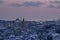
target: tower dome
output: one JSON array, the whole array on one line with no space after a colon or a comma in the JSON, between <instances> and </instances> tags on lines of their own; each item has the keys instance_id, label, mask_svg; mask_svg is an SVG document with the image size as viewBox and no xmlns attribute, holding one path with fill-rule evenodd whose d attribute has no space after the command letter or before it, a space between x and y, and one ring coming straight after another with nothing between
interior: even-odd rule
<instances>
[{"instance_id":1,"label":"tower dome","mask_svg":"<svg viewBox=\"0 0 60 40\"><path fill-rule=\"evenodd\" d=\"M19 22L22 21L18 18L17 17L16 22Z\"/></svg>"}]
</instances>

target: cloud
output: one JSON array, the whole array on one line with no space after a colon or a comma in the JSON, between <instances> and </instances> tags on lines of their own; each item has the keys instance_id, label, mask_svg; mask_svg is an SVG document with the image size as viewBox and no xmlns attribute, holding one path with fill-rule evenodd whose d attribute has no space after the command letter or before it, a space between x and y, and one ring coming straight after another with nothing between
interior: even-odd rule
<instances>
[{"instance_id":1,"label":"cloud","mask_svg":"<svg viewBox=\"0 0 60 40\"><path fill-rule=\"evenodd\" d=\"M55 8L60 9L60 5L56 6L52 5L48 5L47 8Z\"/></svg>"},{"instance_id":2,"label":"cloud","mask_svg":"<svg viewBox=\"0 0 60 40\"><path fill-rule=\"evenodd\" d=\"M60 5L59 4L56 8L60 9Z\"/></svg>"},{"instance_id":3,"label":"cloud","mask_svg":"<svg viewBox=\"0 0 60 40\"><path fill-rule=\"evenodd\" d=\"M21 4L17 3L12 3L11 6L14 7L18 7L23 6Z\"/></svg>"},{"instance_id":4,"label":"cloud","mask_svg":"<svg viewBox=\"0 0 60 40\"><path fill-rule=\"evenodd\" d=\"M30 6L37 7L41 7L39 6L44 5L44 3L37 1L39 2L23 2L22 4L18 3L12 3L11 6L16 7L22 7L20 6L28 7L32 7Z\"/></svg>"},{"instance_id":5,"label":"cloud","mask_svg":"<svg viewBox=\"0 0 60 40\"><path fill-rule=\"evenodd\" d=\"M45 3L39 2L25 2L21 5L28 7L29 6L38 7L44 4Z\"/></svg>"},{"instance_id":6,"label":"cloud","mask_svg":"<svg viewBox=\"0 0 60 40\"><path fill-rule=\"evenodd\" d=\"M55 8L55 6L53 5L48 5L48 8Z\"/></svg>"},{"instance_id":7,"label":"cloud","mask_svg":"<svg viewBox=\"0 0 60 40\"><path fill-rule=\"evenodd\" d=\"M60 1L49 1L52 3L60 4Z\"/></svg>"},{"instance_id":8,"label":"cloud","mask_svg":"<svg viewBox=\"0 0 60 40\"><path fill-rule=\"evenodd\" d=\"M3 3L3 0L0 0L0 3Z\"/></svg>"},{"instance_id":9,"label":"cloud","mask_svg":"<svg viewBox=\"0 0 60 40\"><path fill-rule=\"evenodd\" d=\"M60 9L60 1L50 1L51 5L48 5L48 8L57 8L57 9ZM53 3L54 5L52 5ZM54 6L55 5L55 6Z\"/></svg>"}]
</instances>

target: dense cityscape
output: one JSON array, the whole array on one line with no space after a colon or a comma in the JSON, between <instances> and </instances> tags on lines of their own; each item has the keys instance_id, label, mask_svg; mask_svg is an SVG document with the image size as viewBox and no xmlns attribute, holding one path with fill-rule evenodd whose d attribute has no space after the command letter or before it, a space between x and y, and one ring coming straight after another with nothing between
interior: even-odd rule
<instances>
[{"instance_id":1,"label":"dense cityscape","mask_svg":"<svg viewBox=\"0 0 60 40\"><path fill-rule=\"evenodd\" d=\"M0 40L60 40L60 20L53 21L55 20L49 21L45 21L43 22L39 21L41 22L33 21L27 21L23 19L24 20L20 20L18 17L16 20L8 21L4 20L0 20Z\"/></svg>"}]
</instances>

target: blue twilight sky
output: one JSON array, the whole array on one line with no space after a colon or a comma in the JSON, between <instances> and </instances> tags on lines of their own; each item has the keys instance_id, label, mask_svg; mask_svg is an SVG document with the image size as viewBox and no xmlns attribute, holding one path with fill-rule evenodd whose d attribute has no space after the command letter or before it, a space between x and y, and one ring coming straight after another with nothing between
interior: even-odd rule
<instances>
[{"instance_id":1,"label":"blue twilight sky","mask_svg":"<svg viewBox=\"0 0 60 40\"><path fill-rule=\"evenodd\" d=\"M12 20L18 18L22 19L21 18L23 17L27 20L38 20L43 19L41 20L52 19L60 19L60 1L58 0L0 0L0 19L3 20Z\"/></svg>"}]
</instances>

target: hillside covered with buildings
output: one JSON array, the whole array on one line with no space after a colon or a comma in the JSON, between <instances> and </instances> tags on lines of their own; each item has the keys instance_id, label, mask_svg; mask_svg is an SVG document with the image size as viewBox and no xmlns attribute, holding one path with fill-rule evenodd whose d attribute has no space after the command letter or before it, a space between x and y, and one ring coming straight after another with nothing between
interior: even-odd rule
<instances>
[{"instance_id":1,"label":"hillside covered with buildings","mask_svg":"<svg viewBox=\"0 0 60 40\"><path fill-rule=\"evenodd\" d=\"M32 21L26 21L23 19L24 20L17 19L16 20L8 21L4 20L0 20L0 40L60 40L60 20L52 21L46 21L42 22Z\"/></svg>"}]
</instances>

